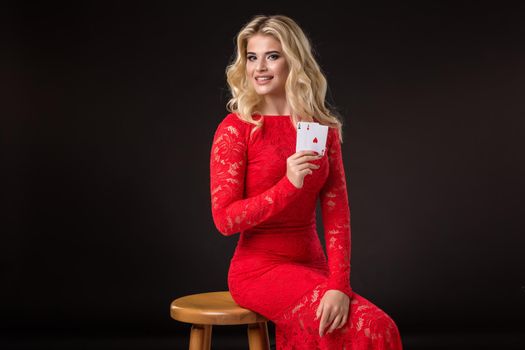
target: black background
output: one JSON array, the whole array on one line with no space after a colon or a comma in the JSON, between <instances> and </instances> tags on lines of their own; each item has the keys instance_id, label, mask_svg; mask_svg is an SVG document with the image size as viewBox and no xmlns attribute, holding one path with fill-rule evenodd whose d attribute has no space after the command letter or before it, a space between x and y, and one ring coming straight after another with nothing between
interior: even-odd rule
<instances>
[{"instance_id":1,"label":"black background","mask_svg":"<svg viewBox=\"0 0 525 350\"><path fill-rule=\"evenodd\" d=\"M259 2L191 3L106 1L65 3L37 2L3 3L1 13L1 195L2 200L0 318L3 348L42 348L54 342L56 348L100 348L121 346L113 339L143 339L131 342L137 348L186 347L189 327L169 318L169 304L173 299L188 294L227 289L227 269L239 235L224 237L215 228L210 214L209 155L214 129L226 114L228 94L224 71L234 52L234 38L239 28L255 14L284 14L296 19L310 38L329 85L329 99L344 117L344 157L352 216L352 285L355 291L383 309L396 321L408 349L422 347L421 334L433 345L442 334L477 335L512 333L523 341L525 328L524 189L525 164L524 159L525 7L517 2L482 2L476 1L383 3L366 1L305 3L299 2ZM244 327L215 327L214 336L246 338ZM495 342L509 341L509 335L495 335ZM442 347L458 344L456 340L442 341Z\"/></svg>"}]
</instances>

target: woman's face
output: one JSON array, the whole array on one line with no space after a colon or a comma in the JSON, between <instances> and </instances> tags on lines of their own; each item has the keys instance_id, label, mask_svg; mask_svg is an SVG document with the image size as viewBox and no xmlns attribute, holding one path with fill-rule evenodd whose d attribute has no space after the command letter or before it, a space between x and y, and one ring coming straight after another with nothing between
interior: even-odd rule
<instances>
[{"instance_id":1,"label":"woman's face","mask_svg":"<svg viewBox=\"0 0 525 350\"><path fill-rule=\"evenodd\" d=\"M281 97L285 95L285 83L289 72L289 68L285 58L282 52L282 48L280 42L270 35L257 34L248 39L247 45L246 70L247 76L250 80L257 94L271 96L279 96Z\"/></svg>"}]
</instances>

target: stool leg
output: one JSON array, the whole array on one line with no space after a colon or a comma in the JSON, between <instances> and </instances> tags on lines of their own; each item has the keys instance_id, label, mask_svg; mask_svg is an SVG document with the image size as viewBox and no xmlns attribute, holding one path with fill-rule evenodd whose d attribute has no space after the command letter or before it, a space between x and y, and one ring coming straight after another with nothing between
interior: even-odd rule
<instances>
[{"instance_id":1,"label":"stool leg","mask_svg":"<svg viewBox=\"0 0 525 350\"><path fill-rule=\"evenodd\" d=\"M193 324L191 328L190 339L189 350L210 350L211 346L212 325Z\"/></svg>"},{"instance_id":2,"label":"stool leg","mask_svg":"<svg viewBox=\"0 0 525 350\"><path fill-rule=\"evenodd\" d=\"M248 324L248 330L249 350L270 350L269 341L268 330L267 326L267 322L257 322L259 323Z\"/></svg>"}]
</instances>

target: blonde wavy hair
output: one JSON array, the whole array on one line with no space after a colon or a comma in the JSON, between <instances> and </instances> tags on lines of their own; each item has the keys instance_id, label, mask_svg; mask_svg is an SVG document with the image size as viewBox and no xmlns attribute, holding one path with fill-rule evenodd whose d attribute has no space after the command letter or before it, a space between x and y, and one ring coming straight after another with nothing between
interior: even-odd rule
<instances>
[{"instance_id":1,"label":"blonde wavy hair","mask_svg":"<svg viewBox=\"0 0 525 350\"><path fill-rule=\"evenodd\" d=\"M310 41L296 22L287 16L281 15L266 16L262 15L256 15L240 30L236 37L236 55L226 69L227 82L232 96L226 106L228 111L235 113L242 119L256 126L252 132L261 127L264 119L254 120L252 115L261 112L256 109L264 99L256 93L246 74L247 48L247 41L256 34L270 35L280 42L283 51L283 55L289 67L289 74L285 84L286 98L291 110L291 115L294 121L314 121L314 117L321 124L337 128L341 142L343 138L342 131L342 120L335 112L330 110L326 99L327 81L313 55Z\"/></svg>"}]
</instances>

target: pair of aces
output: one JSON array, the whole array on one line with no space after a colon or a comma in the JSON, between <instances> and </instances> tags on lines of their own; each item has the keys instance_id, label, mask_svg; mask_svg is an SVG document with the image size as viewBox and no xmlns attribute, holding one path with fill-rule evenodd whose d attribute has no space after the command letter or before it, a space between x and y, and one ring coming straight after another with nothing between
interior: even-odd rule
<instances>
[{"instance_id":1,"label":"pair of aces","mask_svg":"<svg viewBox=\"0 0 525 350\"><path fill-rule=\"evenodd\" d=\"M320 155L324 156L326 148L326 144L328 131L328 126L322 125L318 123L312 122L297 122L297 128L296 151L297 152L305 150L316 151Z\"/></svg>"}]
</instances>

